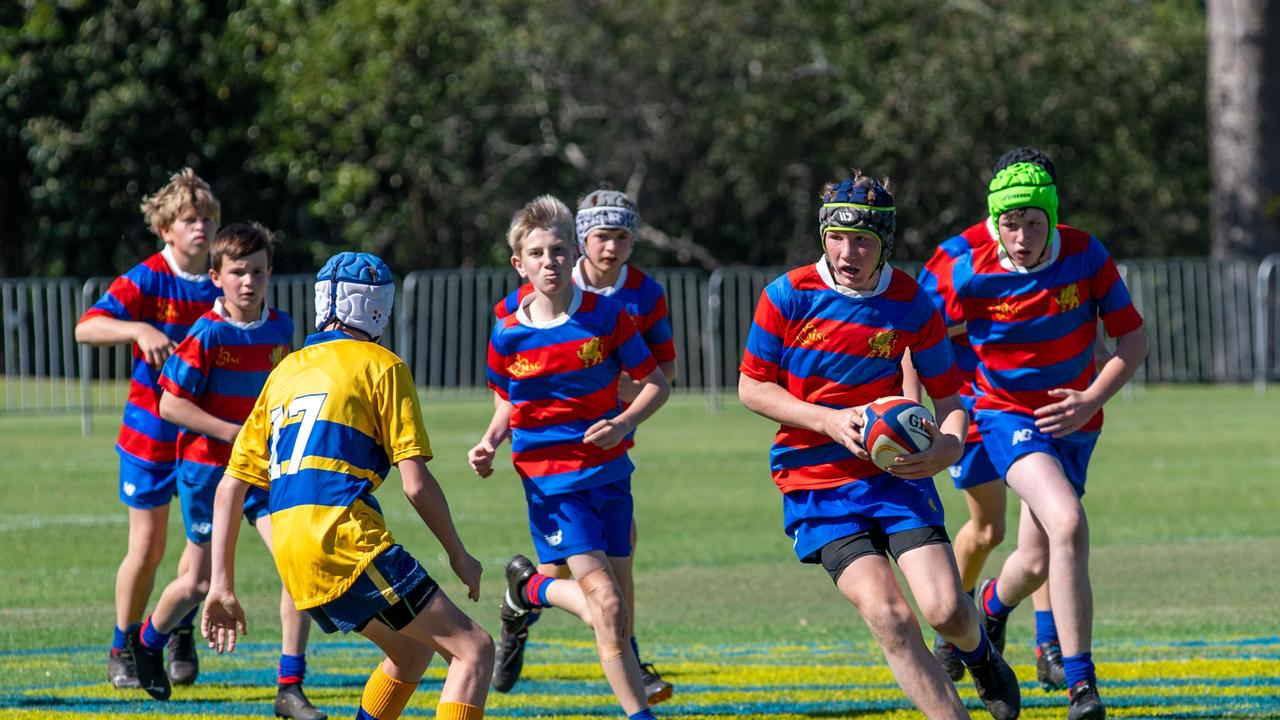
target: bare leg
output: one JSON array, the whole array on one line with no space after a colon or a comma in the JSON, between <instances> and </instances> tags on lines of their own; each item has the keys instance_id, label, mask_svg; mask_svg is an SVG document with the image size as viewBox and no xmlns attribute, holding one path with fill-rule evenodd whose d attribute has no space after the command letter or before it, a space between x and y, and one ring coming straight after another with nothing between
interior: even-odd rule
<instances>
[{"instance_id":1,"label":"bare leg","mask_svg":"<svg viewBox=\"0 0 1280 720\"><path fill-rule=\"evenodd\" d=\"M305 655L311 624L310 617L304 612L298 610L287 590L282 586L280 600L279 612L282 630L281 646L283 655ZM272 526L269 515L263 515L256 520L254 525L269 551L273 553L272 538Z\"/></svg>"},{"instance_id":2,"label":"bare leg","mask_svg":"<svg viewBox=\"0 0 1280 720\"><path fill-rule=\"evenodd\" d=\"M569 565L588 604L602 667L605 675L625 714L629 716L647 708L647 699L640 677L639 663L629 646L629 638L625 636L627 624L625 601L611 568L611 564L602 551L570 556Z\"/></svg>"},{"instance_id":3,"label":"bare leg","mask_svg":"<svg viewBox=\"0 0 1280 720\"><path fill-rule=\"evenodd\" d=\"M945 544L932 544L913 549L902 554L898 559L898 564L926 622L948 641L962 650L971 651L977 648L980 642L979 616L975 605L969 601L961 589L960 578L949 546Z\"/></svg>"},{"instance_id":4,"label":"bare leg","mask_svg":"<svg viewBox=\"0 0 1280 720\"><path fill-rule=\"evenodd\" d=\"M451 602L442 590L437 590L425 608L408 626L397 632L378 621L371 621L361 633L380 647L387 655L382 664L382 670L392 679L408 683L419 682L434 652L438 652L449 665L439 702L457 702L484 708L494 663L493 638Z\"/></svg>"},{"instance_id":5,"label":"bare leg","mask_svg":"<svg viewBox=\"0 0 1280 720\"><path fill-rule=\"evenodd\" d=\"M164 633L170 632L184 616L197 606L205 597L209 588L211 568L211 552L209 543L194 543L188 540L182 557L187 561L179 566L185 568L176 579L167 585L163 591L151 616L152 625L157 632Z\"/></svg>"},{"instance_id":6,"label":"bare leg","mask_svg":"<svg viewBox=\"0 0 1280 720\"><path fill-rule=\"evenodd\" d=\"M164 555L169 505L146 509L128 508L129 530L127 550L117 572L115 591L116 622L118 628L126 628L129 624L140 622L154 585L156 571Z\"/></svg>"},{"instance_id":7,"label":"bare leg","mask_svg":"<svg viewBox=\"0 0 1280 720\"><path fill-rule=\"evenodd\" d=\"M1007 502L1005 484L997 480L966 489L964 493L970 517L955 535L953 549L963 588L967 593L974 590L981 575L983 567L990 553L1003 541L1006 530L1005 518Z\"/></svg>"},{"instance_id":8,"label":"bare leg","mask_svg":"<svg viewBox=\"0 0 1280 720\"><path fill-rule=\"evenodd\" d=\"M925 645L916 618L897 583L887 558L879 555L866 555L857 559L844 570L837 583L838 589L857 609L879 644L897 681L907 696L927 718L969 718L953 684Z\"/></svg>"},{"instance_id":9,"label":"bare leg","mask_svg":"<svg viewBox=\"0 0 1280 720\"><path fill-rule=\"evenodd\" d=\"M1023 499L1024 505L1047 537L1049 590L1063 655L1069 656L1090 651L1093 607L1088 564L1089 533L1084 509L1056 459L1044 453L1032 453L1018 460L1009 470L1009 484ZM1040 585L1042 578L1036 576L1034 562L1021 562L1020 554L1024 531L1019 528L1019 548L1005 564L998 589L1003 601L1010 605L1026 597Z\"/></svg>"}]
</instances>

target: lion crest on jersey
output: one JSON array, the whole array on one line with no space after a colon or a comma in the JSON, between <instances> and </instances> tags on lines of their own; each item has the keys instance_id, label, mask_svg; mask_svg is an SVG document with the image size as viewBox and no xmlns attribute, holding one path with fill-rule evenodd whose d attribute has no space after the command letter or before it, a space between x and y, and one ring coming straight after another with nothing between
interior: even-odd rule
<instances>
[{"instance_id":1,"label":"lion crest on jersey","mask_svg":"<svg viewBox=\"0 0 1280 720\"><path fill-rule=\"evenodd\" d=\"M1062 288L1057 297L1057 301L1060 312L1065 312L1076 309L1080 304L1078 285L1073 283Z\"/></svg>"},{"instance_id":2,"label":"lion crest on jersey","mask_svg":"<svg viewBox=\"0 0 1280 720\"><path fill-rule=\"evenodd\" d=\"M275 345L272 349L269 355L269 359L273 368L279 364L289 352L288 346L284 345Z\"/></svg>"},{"instance_id":3,"label":"lion crest on jersey","mask_svg":"<svg viewBox=\"0 0 1280 720\"><path fill-rule=\"evenodd\" d=\"M993 314L993 319L1000 321L1004 321L1012 319L1018 308L1007 301L1002 301L1001 303L988 306L986 309Z\"/></svg>"},{"instance_id":4,"label":"lion crest on jersey","mask_svg":"<svg viewBox=\"0 0 1280 720\"><path fill-rule=\"evenodd\" d=\"M816 346L821 344L829 339L829 335L821 332L812 324L806 324L799 332L796 337L796 341L801 347Z\"/></svg>"},{"instance_id":5,"label":"lion crest on jersey","mask_svg":"<svg viewBox=\"0 0 1280 720\"><path fill-rule=\"evenodd\" d=\"M868 343L871 353L870 357L887 358L892 357L897 340L897 334L895 330L882 330L869 339Z\"/></svg>"},{"instance_id":6,"label":"lion crest on jersey","mask_svg":"<svg viewBox=\"0 0 1280 720\"><path fill-rule=\"evenodd\" d=\"M518 378L523 378L531 375L537 372L542 368L542 364L530 360L522 355L516 355L515 359L507 366L508 373L513 377Z\"/></svg>"},{"instance_id":7,"label":"lion crest on jersey","mask_svg":"<svg viewBox=\"0 0 1280 720\"><path fill-rule=\"evenodd\" d=\"M604 354L602 348L602 339L599 337L593 337L581 346L577 353L579 358L582 362L585 369L599 364L604 361Z\"/></svg>"}]
</instances>

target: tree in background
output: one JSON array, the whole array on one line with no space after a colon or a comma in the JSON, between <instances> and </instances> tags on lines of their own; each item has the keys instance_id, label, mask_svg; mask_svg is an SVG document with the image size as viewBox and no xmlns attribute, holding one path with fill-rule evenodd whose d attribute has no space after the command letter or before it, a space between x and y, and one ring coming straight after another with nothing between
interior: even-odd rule
<instances>
[{"instance_id":1,"label":"tree in background","mask_svg":"<svg viewBox=\"0 0 1280 720\"><path fill-rule=\"evenodd\" d=\"M1264 0L1216 0L1208 3L1209 89L1209 113L1213 175L1213 253L1215 257L1242 256L1259 258L1269 253L1280 252L1280 2Z\"/></svg>"},{"instance_id":2,"label":"tree in background","mask_svg":"<svg viewBox=\"0 0 1280 720\"><path fill-rule=\"evenodd\" d=\"M0 179L3 273L92 274L114 271L151 241L135 213L139 197L186 163L212 179L228 217L261 220L287 235L276 264L280 273L307 269L335 249L357 247L385 254L398 270L502 263L501 237L511 212L535 193L552 192L569 200L603 182L637 196L645 220L637 260L648 265L794 262L816 255L812 220L821 181L853 166L893 177L903 232L899 258L923 258L934 244L981 215L991 163L1007 147L1030 143L1049 150L1061 168L1065 218L1097 231L1118 256L1204 254L1208 246L1205 8L1182 0L1041 3L1028 0L781 3L751 0L726 5L647 0L565 3L552 0L332 0L321 4L248 0L207 6L192 0L146 0L92 5L34 3L0 8L0 67L8 71L0 90L0 161L17 170Z\"/></svg>"}]
</instances>

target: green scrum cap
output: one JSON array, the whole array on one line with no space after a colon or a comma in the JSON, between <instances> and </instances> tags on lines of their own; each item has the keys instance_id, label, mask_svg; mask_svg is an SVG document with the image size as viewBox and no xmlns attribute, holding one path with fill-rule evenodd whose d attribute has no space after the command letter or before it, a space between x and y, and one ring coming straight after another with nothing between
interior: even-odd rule
<instances>
[{"instance_id":1,"label":"green scrum cap","mask_svg":"<svg viewBox=\"0 0 1280 720\"><path fill-rule=\"evenodd\" d=\"M1028 162L1019 162L1000 170L989 183L988 209L993 221L997 222L1002 214L1013 209L1031 207L1041 209L1048 217L1051 238L1053 228L1057 226L1059 199L1053 177L1041 166Z\"/></svg>"}]
</instances>

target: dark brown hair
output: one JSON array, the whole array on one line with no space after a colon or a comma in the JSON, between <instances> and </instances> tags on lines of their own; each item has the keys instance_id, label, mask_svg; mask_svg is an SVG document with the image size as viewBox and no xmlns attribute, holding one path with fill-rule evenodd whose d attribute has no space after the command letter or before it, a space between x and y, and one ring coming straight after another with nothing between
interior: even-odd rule
<instances>
[{"instance_id":1,"label":"dark brown hair","mask_svg":"<svg viewBox=\"0 0 1280 720\"><path fill-rule=\"evenodd\" d=\"M274 251L272 233L264 226L256 222L233 223L223 227L217 234L210 250L210 268L220 272L223 259L238 260L262 250L266 250L269 269L271 267Z\"/></svg>"}]
</instances>

